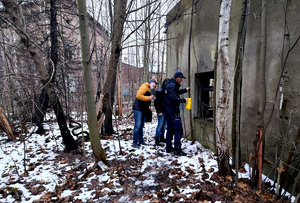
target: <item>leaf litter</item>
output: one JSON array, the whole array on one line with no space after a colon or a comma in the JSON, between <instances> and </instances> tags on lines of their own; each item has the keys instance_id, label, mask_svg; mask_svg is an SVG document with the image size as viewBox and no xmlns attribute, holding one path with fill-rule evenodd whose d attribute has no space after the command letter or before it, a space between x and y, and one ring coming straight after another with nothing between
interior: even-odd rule
<instances>
[{"instance_id":1,"label":"leaf litter","mask_svg":"<svg viewBox=\"0 0 300 203\"><path fill-rule=\"evenodd\" d=\"M156 124L156 120L146 124L144 130L144 137L149 146L143 146L139 149L133 149L132 144L132 130L135 122L131 119L119 124L119 130L122 153L120 153L118 135L109 136L101 135L101 143L109 162L109 167L95 165L90 143L85 141L84 152L65 153L57 123L51 120L45 123L46 135L31 133L36 128L28 126L30 136L25 137L25 144L18 140L14 142L8 142L5 133L0 134L0 142L1 152L0 163L1 167L0 202L78 202L164 202L286 202L288 197L275 198L275 190L270 182L265 182L263 194L250 188L249 168L243 168L239 174L238 188L235 188L234 177L228 176L224 178L217 175L217 162L213 152L202 147L200 143L182 139L182 148L189 155L185 156L177 156L167 153L164 146L153 146ZM83 130L87 130L86 122Z\"/></svg>"}]
</instances>

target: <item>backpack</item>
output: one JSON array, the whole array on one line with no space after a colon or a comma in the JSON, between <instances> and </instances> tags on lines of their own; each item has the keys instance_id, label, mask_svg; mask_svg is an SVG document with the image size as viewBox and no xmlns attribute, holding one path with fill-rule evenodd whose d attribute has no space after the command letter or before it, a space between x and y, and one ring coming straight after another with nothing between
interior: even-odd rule
<instances>
[{"instance_id":1,"label":"backpack","mask_svg":"<svg viewBox=\"0 0 300 203\"><path fill-rule=\"evenodd\" d=\"M165 78L163 82L161 87L163 91L163 95L164 94L166 93L166 89L167 85L171 82L171 79L169 78Z\"/></svg>"},{"instance_id":2,"label":"backpack","mask_svg":"<svg viewBox=\"0 0 300 203\"><path fill-rule=\"evenodd\" d=\"M170 78L165 78L163 82L161 87L156 90L156 96L154 101L154 105L156 110L156 112L164 112L164 106L165 94L167 90L166 89L167 85L169 84L171 80Z\"/></svg>"},{"instance_id":3,"label":"backpack","mask_svg":"<svg viewBox=\"0 0 300 203\"><path fill-rule=\"evenodd\" d=\"M166 92L166 88L169 83L170 83L171 79L169 78L165 78L161 86L161 87L156 90L156 99L160 100L164 100L164 97Z\"/></svg>"},{"instance_id":4,"label":"backpack","mask_svg":"<svg viewBox=\"0 0 300 203\"><path fill-rule=\"evenodd\" d=\"M149 109L147 109L146 113L146 117L145 122L152 122L152 111Z\"/></svg>"}]
</instances>

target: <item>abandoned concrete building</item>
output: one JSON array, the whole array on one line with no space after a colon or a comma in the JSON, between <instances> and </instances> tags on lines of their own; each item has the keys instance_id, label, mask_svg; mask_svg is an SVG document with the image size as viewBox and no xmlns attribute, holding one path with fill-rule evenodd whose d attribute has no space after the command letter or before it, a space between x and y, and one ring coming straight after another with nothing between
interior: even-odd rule
<instances>
[{"instance_id":1,"label":"abandoned concrete building","mask_svg":"<svg viewBox=\"0 0 300 203\"><path fill-rule=\"evenodd\" d=\"M229 23L229 34L228 43L230 72L231 76L229 106L226 120L229 149L235 148L236 138L240 136L239 147L243 161L248 162L251 155L259 124L259 115L260 97L262 90L266 88L265 110L263 114L264 130L264 173L274 180L277 167L280 161L288 166L288 172L289 181L284 182L290 191L293 185L297 185L296 191L300 189L299 171L300 167L300 147L298 143L300 131L300 73L299 68L300 60L299 56L300 50L300 28L299 24L300 16L300 5L298 1L271 0L263 8L261 1L246 1L232 0ZM186 136L190 137L191 129L189 122L189 113L192 113L192 123L194 136L202 145L215 151L217 143L214 122L214 108L220 91L220 72L217 60L220 8L220 0L209 0L195 1L192 13L192 1L182 0L167 14L166 25L167 43L167 77L173 77L174 73L179 70L187 77L181 85L186 88L190 82L191 88L192 108L191 112L184 110L185 130ZM265 69L261 75L261 44L262 9L266 9L266 46ZM266 78L263 84L262 77ZM190 58L188 53L190 48ZM190 59L190 69L188 66ZM191 38L189 38L191 29Z\"/></svg>"}]
</instances>

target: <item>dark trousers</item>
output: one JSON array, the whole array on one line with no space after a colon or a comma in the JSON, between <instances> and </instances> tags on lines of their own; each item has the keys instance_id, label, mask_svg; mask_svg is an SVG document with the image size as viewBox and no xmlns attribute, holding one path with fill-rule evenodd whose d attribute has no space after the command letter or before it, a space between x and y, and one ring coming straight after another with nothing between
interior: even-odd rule
<instances>
[{"instance_id":1,"label":"dark trousers","mask_svg":"<svg viewBox=\"0 0 300 203\"><path fill-rule=\"evenodd\" d=\"M172 146L172 142L174 136L174 147L175 151L180 151L181 149L181 144L180 140L181 140L183 133L183 131L181 119L178 115L178 117L166 117L167 121L167 127L166 142L166 146L167 148L171 148Z\"/></svg>"}]
</instances>

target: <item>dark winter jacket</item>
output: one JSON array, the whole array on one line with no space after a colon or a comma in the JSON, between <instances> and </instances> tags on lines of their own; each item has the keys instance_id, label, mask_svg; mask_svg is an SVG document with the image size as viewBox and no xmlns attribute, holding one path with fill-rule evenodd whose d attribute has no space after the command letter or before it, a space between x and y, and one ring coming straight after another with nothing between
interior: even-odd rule
<instances>
[{"instance_id":1,"label":"dark winter jacket","mask_svg":"<svg viewBox=\"0 0 300 203\"><path fill-rule=\"evenodd\" d=\"M179 91L180 85L173 77L168 85L167 85L165 93L165 116L170 117L176 117L180 115L180 111L179 107L180 103L186 103L186 102L185 98L180 98L180 94L186 93L187 92L187 88L181 89Z\"/></svg>"},{"instance_id":2,"label":"dark winter jacket","mask_svg":"<svg viewBox=\"0 0 300 203\"><path fill-rule=\"evenodd\" d=\"M151 103L150 97L151 95L149 83L145 83L141 85L137 93L136 98L133 105L133 110L138 110L144 113L148 110Z\"/></svg>"},{"instance_id":3,"label":"dark winter jacket","mask_svg":"<svg viewBox=\"0 0 300 203\"><path fill-rule=\"evenodd\" d=\"M160 88L156 90L156 99L154 100L154 104L156 111L157 114L162 113L164 113L165 103L164 92L163 88Z\"/></svg>"}]
</instances>

